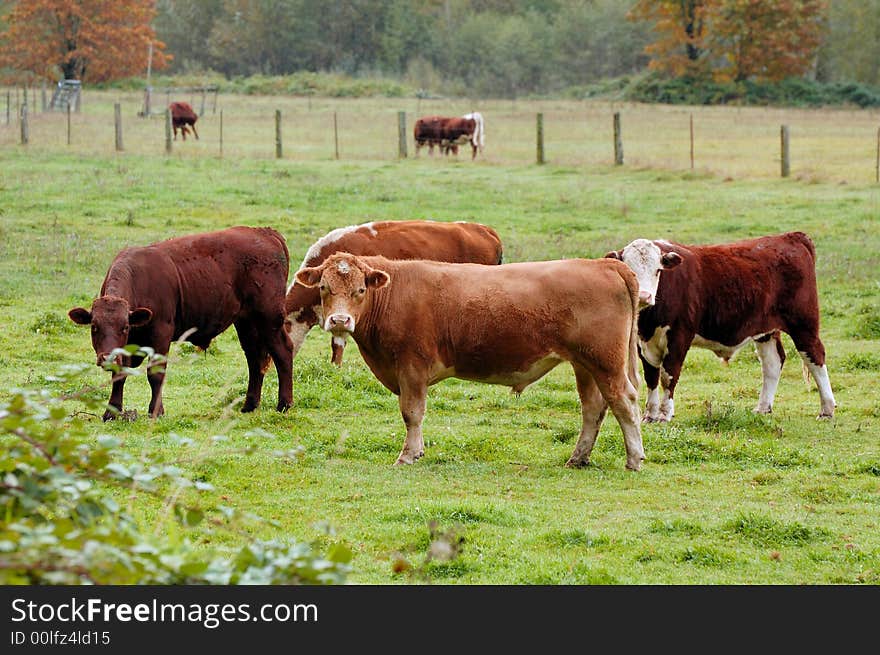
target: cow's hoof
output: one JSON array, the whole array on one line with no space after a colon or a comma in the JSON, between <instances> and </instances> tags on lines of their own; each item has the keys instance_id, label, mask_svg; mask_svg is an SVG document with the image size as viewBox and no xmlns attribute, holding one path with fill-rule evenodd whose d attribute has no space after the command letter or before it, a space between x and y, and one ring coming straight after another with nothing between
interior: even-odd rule
<instances>
[{"instance_id":1,"label":"cow's hoof","mask_svg":"<svg viewBox=\"0 0 880 655\"><path fill-rule=\"evenodd\" d=\"M276 408L278 412L286 412L292 406L292 402L286 401L282 401L284 402L279 402Z\"/></svg>"},{"instance_id":2,"label":"cow's hoof","mask_svg":"<svg viewBox=\"0 0 880 655\"><path fill-rule=\"evenodd\" d=\"M117 410L108 410L102 415L102 420L105 422L116 419L120 412Z\"/></svg>"},{"instance_id":3,"label":"cow's hoof","mask_svg":"<svg viewBox=\"0 0 880 655\"><path fill-rule=\"evenodd\" d=\"M764 407L758 406L754 408L753 412L757 414L761 414L768 415L772 413L772 407Z\"/></svg>"},{"instance_id":4,"label":"cow's hoof","mask_svg":"<svg viewBox=\"0 0 880 655\"><path fill-rule=\"evenodd\" d=\"M247 413L252 412L257 408L259 404L249 400L246 400L243 405L240 411L243 413Z\"/></svg>"},{"instance_id":5,"label":"cow's hoof","mask_svg":"<svg viewBox=\"0 0 880 655\"><path fill-rule=\"evenodd\" d=\"M817 417L817 420L829 420L833 418L833 413L828 413L822 412L824 413L820 413Z\"/></svg>"},{"instance_id":6,"label":"cow's hoof","mask_svg":"<svg viewBox=\"0 0 880 655\"><path fill-rule=\"evenodd\" d=\"M565 468L585 468L591 465L589 459L582 460L578 459L570 458L565 464Z\"/></svg>"},{"instance_id":7,"label":"cow's hoof","mask_svg":"<svg viewBox=\"0 0 880 655\"><path fill-rule=\"evenodd\" d=\"M631 471L636 472L640 471L641 467L641 461L640 461L633 463L627 462L625 469Z\"/></svg>"},{"instance_id":8,"label":"cow's hoof","mask_svg":"<svg viewBox=\"0 0 880 655\"><path fill-rule=\"evenodd\" d=\"M399 456L394 465L395 466L408 465L413 464L414 460L411 458L407 459L402 456Z\"/></svg>"},{"instance_id":9,"label":"cow's hoof","mask_svg":"<svg viewBox=\"0 0 880 655\"><path fill-rule=\"evenodd\" d=\"M661 415L653 416L647 415L642 418L642 423L657 423L668 422L668 420L665 416Z\"/></svg>"}]
</instances>

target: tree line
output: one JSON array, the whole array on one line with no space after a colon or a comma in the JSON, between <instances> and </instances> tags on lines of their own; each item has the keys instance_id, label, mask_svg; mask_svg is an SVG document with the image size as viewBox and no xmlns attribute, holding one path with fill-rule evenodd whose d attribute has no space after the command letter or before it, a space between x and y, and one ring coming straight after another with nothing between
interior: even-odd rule
<instances>
[{"instance_id":1,"label":"tree line","mask_svg":"<svg viewBox=\"0 0 880 655\"><path fill-rule=\"evenodd\" d=\"M229 78L253 75L284 75L302 71L339 73L359 77L389 77L436 94L506 97L559 93L603 80L653 70L664 76L720 82L771 81L799 78L880 86L880 0L430 0L115 0L10 0L0 12L0 72L7 78L74 78L95 83L144 73L151 47L151 69L179 73L217 72Z\"/></svg>"}]
</instances>

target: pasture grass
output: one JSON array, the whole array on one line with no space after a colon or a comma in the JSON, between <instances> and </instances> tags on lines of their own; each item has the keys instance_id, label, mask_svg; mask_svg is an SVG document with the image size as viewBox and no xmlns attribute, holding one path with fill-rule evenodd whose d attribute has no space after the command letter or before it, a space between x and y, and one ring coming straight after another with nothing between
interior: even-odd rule
<instances>
[{"instance_id":1,"label":"pasture grass","mask_svg":"<svg viewBox=\"0 0 880 655\"><path fill-rule=\"evenodd\" d=\"M496 227L505 244L505 261L601 256L639 236L661 237L690 242L718 242L792 229L804 230L816 240L823 336L838 410L833 421L817 422L818 393L801 379L800 359L786 336L787 361L772 416L752 414L760 386L760 366L752 349L743 350L725 367L707 350L689 353L677 392L675 422L643 426L647 459L640 473L625 472L622 434L610 414L603 423L590 468L565 470L580 422L572 370L561 365L517 398L501 387L449 380L430 388L425 424L426 456L412 467L392 468L404 434L396 398L376 381L350 341L341 370L329 364L329 335L313 329L295 363L294 406L285 415L273 411L278 389L273 371L267 375L261 409L245 416L238 412L246 386L245 362L233 330L222 334L205 353L186 345L173 346L165 392L166 417L153 421L145 417L149 394L144 378L129 379L124 406L140 413L136 421L102 423L97 416L79 413L93 435L117 434L134 453L157 449L173 456L180 436L198 442L202 456L183 463L216 487L217 500L270 519L243 535L176 529L163 507L142 503L130 509L159 534L190 539L204 547L231 548L255 537L288 537L325 544L344 542L354 550L352 582L390 584L880 584L880 393L877 389L878 337L872 323L880 297L880 188L868 182L747 176L731 180L727 174L583 161L537 166L525 161L368 158L345 160L238 156L208 157L205 136L189 153L127 152L0 145L0 370L5 388L42 386L63 394L81 389L44 379L63 365L94 361L88 334L66 319L67 309L92 302L113 255L122 247L239 224L273 226L286 236L295 270L309 245L332 228L370 220L416 218L479 221ZM437 534L463 539L452 560L430 556ZM232 456L213 451L217 434L251 454ZM107 383L97 366L79 385ZM499 120L489 142L500 149L504 132ZM530 132L506 147L529 150ZM301 450L293 460L276 454L293 447Z\"/></svg>"}]
</instances>

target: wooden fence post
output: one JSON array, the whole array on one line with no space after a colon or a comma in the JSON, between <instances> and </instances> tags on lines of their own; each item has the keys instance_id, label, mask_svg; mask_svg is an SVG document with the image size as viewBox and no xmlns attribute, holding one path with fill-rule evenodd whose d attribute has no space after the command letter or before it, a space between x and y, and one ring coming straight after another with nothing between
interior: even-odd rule
<instances>
[{"instance_id":1,"label":"wooden fence post","mask_svg":"<svg viewBox=\"0 0 880 655\"><path fill-rule=\"evenodd\" d=\"M47 109L47 102L46 81L42 79L41 84L41 111L46 113Z\"/></svg>"},{"instance_id":2,"label":"wooden fence post","mask_svg":"<svg viewBox=\"0 0 880 655\"><path fill-rule=\"evenodd\" d=\"M67 133L67 145L71 145L71 108L70 103L66 103Z\"/></svg>"},{"instance_id":3,"label":"wooden fence post","mask_svg":"<svg viewBox=\"0 0 880 655\"><path fill-rule=\"evenodd\" d=\"M536 118L536 158L537 164L541 165L545 163L544 140L543 113L537 113Z\"/></svg>"},{"instance_id":4,"label":"wooden fence post","mask_svg":"<svg viewBox=\"0 0 880 655\"><path fill-rule=\"evenodd\" d=\"M166 104L165 115L165 150L166 154L170 154L172 151L172 126L170 110Z\"/></svg>"},{"instance_id":5,"label":"wooden fence post","mask_svg":"<svg viewBox=\"0 0 880 655\"><path fill-rule=\"evenodd\" d=\"M621 128L620 113L616 111L613 116L614 146L614 155L615 165L622 165L624 160L623 153L623 148Z\"/></svg>"},{"instance_id":6,"label":"wooden fence post","mask_svg":"<svg viewBox=\"0 0 880 655\"><path fill-rule=\"evenodd\" d=\"M281 124L281 110L275 110L275 144L276 158L282 158L282 147Z\"/></svg>"},{"instance_id":7,"label":"wooden fence post","mask_svg":"<svg viewBox=\"0 0 880 655\"><path fill-rule=\"evenodd\" d=\"M26 102L21 105L21 121L20 130L21 144L26 146L29 142L28 110L28 104Z\"/></svg>"},{"instance_id":8,"label":"wooden fence post","mask_svg":"<svg viewBox=\"0 0 880 655\"><path fill-rule=\"evenodd\" d=\"M115 141L115 147L116 151L122 151L123 148L121 109L120 103L115 103L114 108Z\"/></svg>"},{"instance_id":9,"label":"wooden fence post","mask_svg":"<svg viewBox=\"0 0 880 655\"><path fill-rule=\"evenodd\" d=\"M6 124L9 125L11 117L11 92L7 90L6 99Z\"/></svg>"},{"instance_id":10,"label":"wooden fence post","mask_svg":"<svg viewBox=\"0 0 880 655\"><path fill-rule=\"evenodd\" d=\"M406 122L406 111L398 111L398 120L399 158L406 158L407 156Z\"/></svg>"},{"instance_id":11,"label":"wooden fence post","mask_svg":"<svg viewBox=\"0 0 880 655\"><path fill-rule=\"evenodd\" d=\"M199 116L200 117L204 116L205 112L206 94L206 90L203 86L201 93L201 105L200 109Z\"/></svg>"},{"instance_id":12,"label":"wooden fence post","mask_svg":"<svg viewBox=\"0 0 880 655\"><path fill-rule=\"evenodd\" d=\"M691 113L689 118L690 138L690 167L692 171L694 168L694 135L693 114Z\"/></svg>"},{"instance_id":13,"label":"wooden fence post","mask_svg":"<svg viewBox=\"0 0 880 655\"><path fill-rule=\"evenodd\" d=\"M334 127L334 132L335 154L335 159L338 160L339 158L338 135L338 129L337 112L334 111L333 117Z\"/></svg>"},{"instance_id":14,"label":"wooden fence post","mask_svg":"<svg viewBox=\"0 0 880 655\"><path fill-rule=\"evenodd\" d=\"M223 154L223 111L221 108L219 116L219 145L220 157L222 160Z\"/></svg>"},{"instance_id":15,"label":"wooden fence post","mask_svg":"<svg viewBox=\"0 0 880 655\"><path fill-rule=\"evenodd\" d=\"M781 144L781 177L788 177L790 173L790 162L789 139L789 129L787 125L782 125L780 130Z\"/></svg>"},{"instance_id":16,"label":"wooden fence post","mask_svg":"<svg viewBox=\"0 0 880 655\"><path fill-rule=\"evenodd\" d=\"M877 139L877 148L875 172L876 182L880 183L880 128L878 128Z\"/></svg>"}]
</instances>

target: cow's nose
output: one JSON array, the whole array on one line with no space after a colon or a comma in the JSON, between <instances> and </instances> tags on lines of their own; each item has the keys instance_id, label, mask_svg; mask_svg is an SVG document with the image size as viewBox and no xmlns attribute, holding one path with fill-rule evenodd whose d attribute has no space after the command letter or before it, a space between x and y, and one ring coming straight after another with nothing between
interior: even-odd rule
<instances>
[{"instance_id":1,"label":"cow's nose","mask_svg":"<svg viewBox=\"0 0 880 655\"><path fill-rule=\"evenodd\" d=\"M328 329L331 330L336 329L353 330L353 320L350 315L338 313L330 316L328 320Z\"/></svg>"},{"instance_id":2,"label":"cow's nose","mask_svg":"<svg viewBox=\"0 0 880 655\"><path fill-rule=\"evenodd\" d=\"M640 306L651 306L655 303L654 299L654 295L648 291L640 290L639 293L639 302Z\"/></svg>"},{"instance_id":3,"label":"cow's nose","mask_svg":"<svg viewBox=\"0 0 880 655\"><path fill-rule=\"evenodd\" d=\"M109 352L102 352L97 354L97 365L101 368L109 355Z\"/></svg>"}]
</instances>

